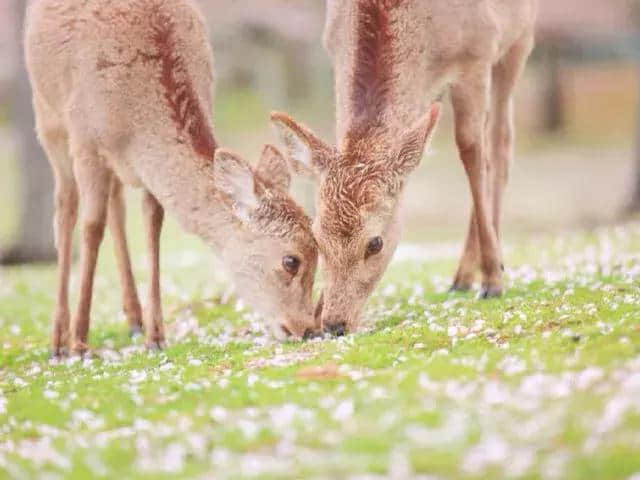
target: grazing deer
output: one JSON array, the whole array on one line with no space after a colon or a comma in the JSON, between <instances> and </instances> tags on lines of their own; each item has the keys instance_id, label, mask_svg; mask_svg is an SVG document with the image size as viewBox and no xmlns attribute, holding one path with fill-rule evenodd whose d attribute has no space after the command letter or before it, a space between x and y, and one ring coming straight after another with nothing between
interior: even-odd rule
<instances>
[{"instance_id":1,"label":"grazing deer","mask_svg":"<svg viewBox=\"0 0 640 480\"><path fill-rule=\"evenodd\" d=\"M159 239L165 208L174 214L185 229L198 235L217 250L231 272L242 296L260 312L276 319L276 332L301 337L314 325L311 295L318 254L308 218L288 195L290 178L286 161L274 147L267 146L255 171L238 156L219 148L212 132L211 109L213 84L212 55L204 22L193 0L37 0L30 4L26 30L26 57L33 89L38 135L53 168L56 180L55 238L59 254L58 287L52 343L54 355L60 355L67 342L69 327L68 291L72 236L79 206L82 231L80 298L70 330L70 351L81 354L86 351L93 282L96 261L107 218L114 237L126 313L132 330L141 329L141 310L132 273L124 227L123 184L144 188L144 214L150 261L149 305L144 317L147 345L160 347L164 340L159 273Z\"/></svg>"},{"instance_id":2,"label":"grazing deer","mask_svg":"<svg viewBox=\"0 0 640 480\"><path fill-rule=\"evenodd\" d=\"M331 147L283 113L271 115L288 149L288 157L297 169L320 179L314 232L326 270L326 284L319 308L325 329L340 333L357 326L364 303L385 270L398 243L401 228L400 203L406 178L420 163L425 146L436 125L440 107L432 102L449 89L455 115L455 134L459 152L470 183L473 205L467 243L453 287L456 291L470 289L478 266L482 273L481 298L500 296L503 290L499 241L502 202L513 145L512 102L514 87L532 49L537 6L535 0L328 0L328 17L323 41L332 59L336 77L338 148Z\"/></svg>"}]
</instances>

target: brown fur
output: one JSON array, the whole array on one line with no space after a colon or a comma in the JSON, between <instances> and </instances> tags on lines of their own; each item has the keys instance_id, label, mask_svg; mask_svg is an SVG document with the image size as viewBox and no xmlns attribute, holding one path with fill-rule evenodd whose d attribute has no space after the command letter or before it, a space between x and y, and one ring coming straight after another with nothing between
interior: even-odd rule
<instances>
[{"instance_id":1,"label":"brown fur","mask_svg":"<svg viewBox=\"0 0 640 480\"><path fill-rule=\"evenodd\" d=\"M394 55L393 47L394 37L391 10L399 4L400 0L370 0L357 3L356 28L356 49L352 91L353 129L368 129L382 121L389 95L394 73L393 67Z\"/></svg>"},{"instance_id":2,"label":"brown fur","mask_svg":"<svg viewBox=\"0 0 640 480\"><path fill-rule=\"evenodd\" d=\"M160 235L166 207L189 232L196 233L218 250L245 298L262 313L274 320L273 327L279 337L285 330L298 337L315 326L310 295L318 256L308 217L288 196L289 176L285 161L274 147L267 148L256 170L231 152L217 148L208 111L212 103L213 80L212 57L204 22L192 0L39 0L30 4L25 38L27 62L33 89L38 134L56 176L56 214L54 224L59 255L58 288L52 343L54 353L59 356L69 343L74 353L86 352L96 259L107 220L113 232L123 291L123 302L132 331L140 330L142 317L149 346L161 346L164 340L160 285ZM124 204L121 191L123 183L144 188L143 207L149 255L149 305L142 316L124 231ZM71 326L68 299L72 235L80 205L82 231L80 300ZM298 274L293 276L282 267L283 256L295 255L302 261ZM276 183L257 172L270 172Z\"/></svg>"},{"instance_id":3,"label":"brown fur","mask_svg":"<svg viewBox=\"0 0 640 480\"><path fill-rule=\"evenodd\" d=\"M274 114L273 118L288 148L290 160L299 171L312 173L320 182L314 231L326 268L326 284L323 295L322 322L327 326L343 324L350 328L357 327L364 302L383 273L399 241L401 199L406 178L419 164L425 145L435 126L439 108L432 105L449 88L455 114L456 140L468 178L474 205L466 247L453 288L470 288L476 269L481 269L483 279L481 296L498 296L503 290L500 266L502 259L499 244L502 199L508 173L513 141L512 100L513 89L532 47L537 0L327 0L327 20L324 43L333 61L336 79L337 125L337 152L325 144L311 132L283 114ZM369 257L365 254L368 242L379 235L384 241L384 249L380 254Z\"/></svg>"},{"instance_id":4,"label":"brown fur","mask_svg":"<svg viewBox=\"0 0 640 480\"><path fill-rule=\"evenodd\" d=\"M165 90L165 98L172 112L171 118L175 123L179 133L186 130L191 141L194 150L206 160L213 161L213 156L217 148L217 144L205 119L204 114L198 103L194 88L186 71L183 58L176 51L175 24L171 17L158 9L152 16L153 40L157 47L161 68L160 82Z\"/></svg>"}]
</instances>

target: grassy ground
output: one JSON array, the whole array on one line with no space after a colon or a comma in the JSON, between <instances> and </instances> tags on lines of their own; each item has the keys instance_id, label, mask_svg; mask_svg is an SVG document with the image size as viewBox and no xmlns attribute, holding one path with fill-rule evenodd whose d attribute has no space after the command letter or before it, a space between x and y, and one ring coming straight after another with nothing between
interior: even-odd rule
<instances>
[{"instance_id":1,"label":"grassy ground","mask_svg":"<svg viewBox=\"0 0 640 480\"><path fill-rule=\"evenodd\" d=\"M634 223L587 232L521 236L546 226L598 224L620 206L632 167L627 145L597 147L602 138L602 118L574 108L570 118L601 120L597 127L583 122L568 133L594 142L580 148L537 145L521 134L524 149L516 164L508 203L509 232L518 231L507 251L509 293L505 299L479 303L470 295L450 295L446 293L460 247L447 239L463 237L467 218L469 188L450 144L451 132L444 124L433 152L411 183L406 207L411 227L404 238L417 244L404 244L369 305L367 328L346 338L282 344L272 343L257 319L237 305L212 254L196 239L184 236L171 221L163 234L163 294L169 346L163 353L146 353L139 340L130 341L119 305L119 287L109 238L102 249L90 341L99 358L86 362L51 362L48 357L48 339L55 281L51 266L0 270L0 478L351 478L449 478L640 479L640 224ZM271 106L238 92L219 96L217 111L219 140L255 161L264 141L273 141L273 133L262 125ZM5 243L15 228L15 180L7 154L0 151L4 174L0 179L0 243ZM139 214L129 217L136 274L143 294L147 278ZM322 116L301 112L297 116L332 137L326 107ZM74 275L72 293L77 296L77 279Z\"/></svg>"},{"instance_id":2,"label":"grassy ground","mask_svg":"<svg viewBox=\"0 0 640 480\"><path fill-rule=\"evenodd\" d=\"M101 260L90 341L100 358L56 363L48 359L49 316L52 308L54 275L50 267L0 270L0 478L91 478L473 478L640 479L640 224L633 223L595 231L534 238L509 248L508 293L505 299L478 303L472 296L445 293L457 252L457 245L404 245L370 304L367 328L345 338L281 344L272 343L259 322L228 298L213 258L195 239L186 238L168 225L163 260L164 301L170 344L162 353L147 353L138 341L130 342L121 313L115 270L107 242ZM146 281L144 261L134 238L136 274Z\"/></svg>"}]
</instances>

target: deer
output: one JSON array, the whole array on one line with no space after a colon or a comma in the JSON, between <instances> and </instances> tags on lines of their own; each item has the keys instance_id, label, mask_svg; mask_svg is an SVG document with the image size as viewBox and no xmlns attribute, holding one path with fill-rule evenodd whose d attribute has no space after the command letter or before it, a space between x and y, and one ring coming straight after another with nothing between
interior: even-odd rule
<instances>
[{"instance_id":1,"label":"deer","mask_svg":"<svg viewBox=\"0 0 640 480\"><path fill-rule=\"evenodd\" d=\"M57 293L51 345L53 356L90 354L87 341L96 261L107 223L112 233L123 293L123 306L132 333L144 329L146 346L157 350L165 344L160 282L160 235L166 208L185 230L200 237L219 254L236 285L238 295L267 318L277 338L300 338L314 329L312 290L318 255L310 219L289 195L291 176L285 159L274 146L266 146L255 168L235 153L220 147L214 136L211 114L214 78L213 57L204 18L193 0L39 0L29 5L25 34L26 60L32 85L37 134L51 164L56 182L54 230L58 254ZM142 189L150 277L147 306L143 315L134 281L125 230L124 185ZM81 229L80 281L78 307L72 320L69 308L69 283L73 230L79 221Z\"/></svg>"},{"instance_id":2,"label":"deer","mask_svg":"<svg viewBox=\"0 0 640 480\"><path fill-rule=\"evenodd\" d=\"M533 47L538 0L328 0L323 42L334 67L336 100L336 147L322 140L308 127L277 111L271 117L287 151L287 158L296 172L317 179L316 214L313 227L326 280L317 308L323 328L339 335L357 328L365 302L384 273L399 242L402 223L402 196L410 174L418 167L437 124L444 95L448 92L454 112L455 140L469 183L473 204L467 238L452 290L466 291L472 288L477 270L483 275L479 298L500 297L503 293L501 234L502 205L513 152L513 92Z\"/></svg>"}]
</instances>

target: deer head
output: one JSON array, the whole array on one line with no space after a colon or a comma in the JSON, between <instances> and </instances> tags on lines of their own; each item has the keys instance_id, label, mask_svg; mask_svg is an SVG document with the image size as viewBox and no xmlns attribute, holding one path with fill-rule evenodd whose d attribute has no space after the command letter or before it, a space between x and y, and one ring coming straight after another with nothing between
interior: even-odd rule
<instances>
[{"instance_id":1,"label":"deer head","mask_svg":"<svg viewBox=\"0 0 640 480\"><path fill-rule=\"evenodd\" d=\"M311 221L289 196L290 176L286 161L274 146L266 146L257 167L253 169L238 156L225 150L218 150L215 155L214 168L216 185L234 214L233 235L224 252L224 259L233 276L240 295L266 318L272 319L272 328L277 338L292 337L300 338L315 331L312 300L312 289L317 263L317 247L311 231Z\"/></svg>"},{"instance_id":2,"label":"deer head","mask_svg":"<svg viewBox=\"0 0 640 480\"><path fill-rule=\"evenodd\" d=\"M389 135L381 135L374 129L352 129L340 149L333 148L318 138L307 128L297 123L285 114L273 113L272 118L287 149L289 161L295 171L312 176L319 181L313 230L324 266L325 287L317 310L322 328L338 335L357 328L364 304L383 274L391 259L399 241L401 228L400 201L407 177L420 163L426 145L439 119L440 107L437 103L425 116L393 143L388 140Z\"/></svg>"}]
</instances>

